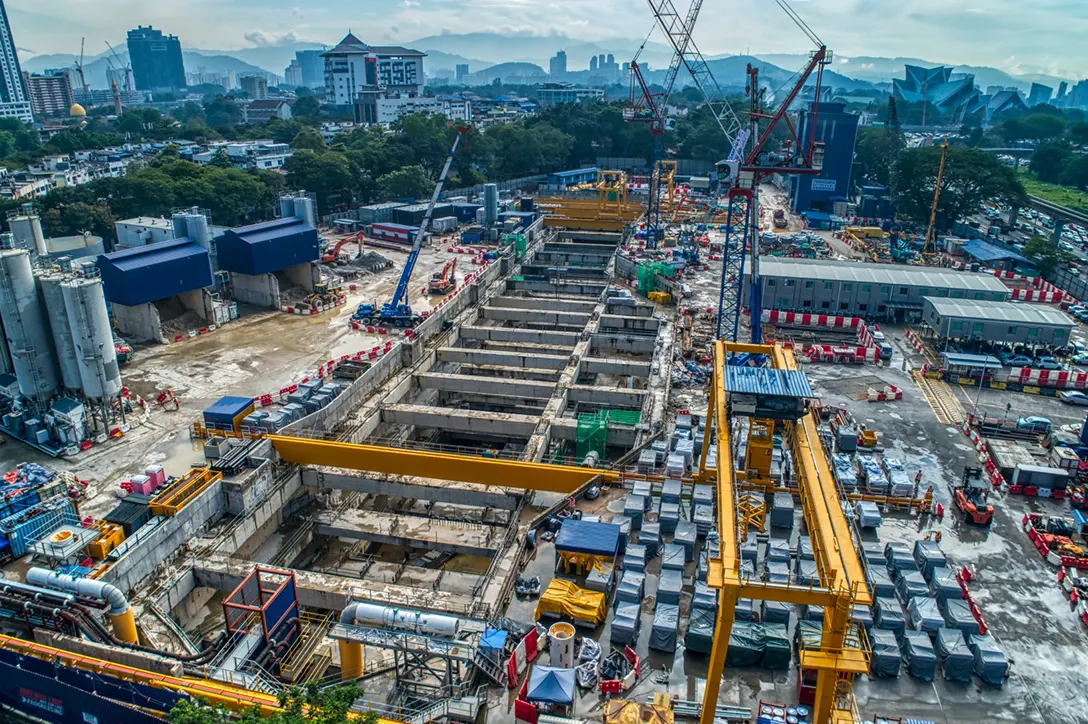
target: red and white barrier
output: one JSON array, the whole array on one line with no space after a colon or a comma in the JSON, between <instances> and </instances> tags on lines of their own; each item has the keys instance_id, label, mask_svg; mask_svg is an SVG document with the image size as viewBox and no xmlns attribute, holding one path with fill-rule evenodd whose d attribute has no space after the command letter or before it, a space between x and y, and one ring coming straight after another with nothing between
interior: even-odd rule
<instances>
[{"instance_id":1,"label":"red and white barrier","mask_svg":"<svg viewBox=\"0 0 1088 724\"><path fill-rule=\"evenodd\" d=\"M870 387L868 391L868 402L882 402L900 400L903 398L903 390L893 385L887 385L879 392Z\"/></svg>"},{"instance_id":2,"label":"red and white barrier","mask_svg":"<svg viewBox=\"0 0 1088 724\"><path fill-rule=\"evenodd\" d=\"M906 337L908 341L918 354L924 354L924 344L914 331L908 327L906 330Z\"/></svg>"},{"instance_id":3,"label":"red and white barrier","mask_svg":"<svg viewBox=\"0 0 1088 724\"><path fill-rule=\"evenodd\" d=\"M1088 373L1074 372L1067 370L1044 370L1032 368L1012 368L1006 381L1037 387L1050 387L1064 389L1088 389Z\"/></svg>"},{"instance_id":4,"label":"red and white barrier","mask_svg":"<svg viewBox=\"0 0 1088 724\"><path fill-rule=\"evenodd\" d=\"M525 671L529 663L536 659L538 652L538 630L534 627L522 639L511 654L507 662L508 688L515 688L521 676Z\"/></svg>"},{"instance_id":5,"label":"red and white barrier","mask_svg":"<svg viewBox=\"0 0 1088 724\"><path fill-rule=\"evenodd\" d=\"M1006 484L1004 479L990 455L985 446L985 442L971 424L971 417L961 425L964 434L969 438L975 449L979 460L990 479L992 486L996 488Z\"/></svg>"},{"instance_id":6,"label":"red and white barrier","mask_svg":"<svg viewBox=\"0 0 1088 724\"><path fill-rule=\"evenodd\" d=\"M859 317L851 317L812 313L802 313L763 309L762 314L762 322L808 327L815 327L831 329L857 329L864 326L864 320Z\"/></svg>"}]
</instances>

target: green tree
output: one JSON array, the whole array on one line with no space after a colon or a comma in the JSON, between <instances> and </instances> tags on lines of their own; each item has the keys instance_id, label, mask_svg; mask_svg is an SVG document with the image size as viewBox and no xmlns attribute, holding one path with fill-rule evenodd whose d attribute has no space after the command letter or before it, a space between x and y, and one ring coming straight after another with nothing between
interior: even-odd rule
<instances>
[{"instance_id":1,"label":"green tree","mask_svg":"<svg viewBox=\"0 0 1088 724\"><path fill-rule=\"evenodd\" d=\"M1025 117L1021 121L1026 131L1028 139L1040 142L1061 136L1066 130L1066 122L1063 117L1033 112L1032 114Z\"/></svg>"},{"instance_id":2,"label":"green tree","mask_svg":"<svg viewBox=\"0 0 1088 724\"><path fill-rule=\"evenodd\" d=\"M888 135L883 128L863 127L858 129L858 134L855 146L855 158L861 178L866 182L880 185L887 188L891 188L893 167L905 144L901 134Z\"/></svg>"},{"instance_id":3,"label":"green tree","mask_svg":"<svg viewBox=\"0 0 1088 724\"><path fill-rule=\"evenodd\" d=\"M1073 153L1066 162L1060 176L1060 183L1067 186L1071 186L1083 189L1088 188L1088 154L1080 153Z\"/></svg>"},{"instance_id":4,"label":"green tree","mask_svg":"<svg viewBox=\"0 0 1088 724\"><path fill-rule=\"evenodd\" d=\"M1037 147L1030 158L1029 169L1042 181L1050 183L1057 183L1067 162L1074 152L1067 142L1060 141L1050 141Z\"/></svg>"},{"instance_id":5,"label":"green tree","mask_svg":"<svg viewBox=\"0 0 1088 724\"><path fill-rule=\"evenodd\" d=\"M312 95L299 97L296 101L292 108L292 112L295 117L314 116L318 115L320 111L320 102Z\"/></svg>"},{"instance_id":6,"label":"green tree","mask_svg":"<svg viewBox=\"0 0 1088 724\"><path fill-rule=\"evenodd\" d=\"M404 198L422 198L432 191L433 183L422 166L414 165L392 171L378 178L377 183L381 197L385 199Z\"/></svg>"},{"instance_id":7,"label":"green tree","mask_svg":"<svg viewBox=\"0 0 1088 724\"><path fill-rule=\"evenodd\" d=\"M221 95L204 102L204 107L207 125L215 127L236 125L242 122L243 116L241 108L230 98Z\"/></svg>"},{"instance_id":8,"label":"green tree","mask_svg":"<svg viewBox=\"0 0 1088 724\"><path fill-rule=\"evenodd\" d=\"M101 205L92 205L81 201L62 205L46 210L41 217L42 225L49 236L69 236L78 234L86 231L105 238L113 235L115 221L108 207Z\"/></svg>"},{"instance_id":9,"label":"green tree","mask_svg":"<svg viewBox=\"0 0 1088 724\"><path fill-rule=\"evenodd\" d=\"M12 155L16 149L16 140L14 135L9 131L0 131L0 158L6 158Z\"/></svg>"},{"instance_id":10,"label":"green tree","mask_svg":"<svg viewBox=\"0 0 1088 724\"><path fill-rule=\"evenodd\" d=\"M351 166L344 155L336 152L322 153L303 153L294 153L285 163L283 167L287 174L287 184L293 188L299 188L316 193L319 209L322 214L328 213L339 203L347 203L353 200L354 176Z\"/></svg>"},{"instance_id":11,"label":"green tree","mask_svg":"<svg viewBox=\"0 0 1088 724\"><path fill-rule=\"evenodd\" d=\"M1083 146L1088 145L1088 122L1082 121L1078 121L1069 125L1067 131L1072 142L1078 145Z\"/></svg>"},{"instance_id":12,"label":"green tree","mask_svg":"<svg viewBox=\"0 0 1088 724\"><path fill-rule=\"evenodd\" d=\"M322 691L312 682L303 687L295 687L279 694L280 710L262 718L261 712L256 710L245 712L240 719L245 724L255 724L260 721L269 724L343 724L348 721L348 712L360 694L360 690L350 684ZM199 702L180 701L168 714L169 724L223 724L231 719L223 709L207 706ZM359 719L365 724L375 724L379 717L375 712L368 711Z\"/></svg>"},{"instance_id":13,"label":"green tree","mask_svg":"<svg viewBox=\"0 0 1088 724\"><path fill-rule=\"evenodd\" d=\"M163 127L164 121L161 111L151 108L127 108L117 120L116 125L118 130L140 136L149 134Z\"/></svg>"},{"instance_id":14,"label":"green tree","mask_svg":"<svg viewBox=\"0 0 1088 724\"><path fill-rule=\"evenodd\" d=\"M320 132L312 128L304 128L299 131L291 142L291 147L296 150L308 150L318 152L323 151L327 148L324 139Z\"/></svg>"},{"instance_id":15,"label":"green tree","mask_svg":"<svg viewBox=\"0 0 1088 724\"><path fill-rule=\"evenodd\" d=\"M171 115L180 122L185 123L194 120L198 120L203 123L206 123L205 109L202 105L193 101L187 101L171 111Z\"/></svg>"},{"instance_id":16,"label":"green tree","mask_svg":"<svg viewBox=\"0 0 1088 724\"><path fill-rule=\"evenodd\" d=\"M234 168L234 163L231 159L225 148L221 147L216 150L208 164L210 166L222 169L227 169Z\"/></svg>"},{"instance_id":17,"label":"green tree","mask_svg":"<svg viewBox=\"0 0 1088 724\"><path fill-rule=\"evenodd\" d=\"M1024 245L1024 255L1033 261L1044 278L1049 277L1058 266L1069 261L1071 257L1058 246L1052 239L1039 235L1035 235Z\"/></svg>"},{"instance_id":18,"label":"green tree","mask_svg":"<svg viewBox=\"0 0 1088 724\"><path fill-rule=\"evenodd\" d=\"M953 222L978 211L987 199L997 198L1018 206L1024 206L1027 201L1026 193L1013 171L992 155L976 149L950 147L947 151L947 161L941 184L936 228L941 231L949 230ZM893 195L897 211L905 217L918 223L927 223L930 215L942 149L936 147L906 149L899 155L893 175Z\"/></svg>"},{"instance_id":19,"label":"green tree","mask_svg":"<svg viewBox=\"0 0 1088 724\"><path fill-rule=\"evenodd\" d=\"M30 152L37 151L42 145L40 136L37 131L20 120L12 117L4 117L0 119L0 131L6 131L12 134L15 139L15 150L19 152Z\"/></svg>"}]
</instances>

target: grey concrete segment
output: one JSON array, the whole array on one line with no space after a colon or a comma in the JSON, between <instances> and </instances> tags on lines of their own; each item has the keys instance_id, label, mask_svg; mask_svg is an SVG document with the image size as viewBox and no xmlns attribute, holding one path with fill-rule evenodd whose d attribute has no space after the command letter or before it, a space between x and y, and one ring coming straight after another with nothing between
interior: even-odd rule
<instances>
[{"instance_id":1,"label":"grey concrete segment","mask_svg":"<svg viewBox=\"0 0 1088 724\"><path fill-rule=\"evenodd\" d=\"M654 352L656 345L656 339L642 335L637 336L617 334L597 334L592 337L592 351L615 352L650 354Z\"/></svg>"},{"instance_id":2,"label":"grey concrete segment","mask_svg":"<svg viewBox=\"0 0 1088 724\"><path fill-rule=\"evenodd\" d=\"M572 251L549 250L538 252L534 257L534 262L558 265L572 264L581 265L593 265L606 266L612 254L605 252L598 253L594 252L584 253L580 250Z\"/></svg>"},{"instance_id":3,"label":"grey concrete segment","mask_svg":"<svg viewBox=\"0 0 1088 724\"><path fill-rule=\"evenodd\" d=\"M516 509L521 495L499 492L490 492L485 487L468 484L446 484L442 486L435 486L418 483L405 483L393 480L374 479L362 476L336 473L314 468L303 468L302 473L303 485L361 492L372 495L382 495L443 503L510 510Z\"/></svg>"},{"instance_id":4,"label":"grey concrete segment","mask_svg":"<svg viewBox=\"0 0 1088 724\"><path fill-rule=\"evenodd\" d=\"M556 345L573 348L580 336L578 332L567 332L544 330L517 329L496 327L462 326L459 331L461 338L488 341L495 341L519 343Z\"/></svg>"},{"instance_id":5,"label":"grey concrete segment","mask_svg":"<svg viewBox=\"0 0 1088 724\"><path fill-rule=\"evenodd\" d=\"M522 380L498 380L469 375L438 373L423 373L416 376L420 387L426 389L434 389L450 392L460 392L533 398L549 398L555 388L555 384L546 382Z\"/></svg>"},{"instance_id":6,"label":"grey concrete segment","mask_svg":"<svg viewBox=\"0 0 1088 724\"><path fill-rule=\"evenodd\" d=\"M651 305L637 305L613 303L607 303L605 313L611 315L645 317L652 317L657 308Z\"/></svg>"},{"instance_id":7,"label":"grey concrete segment","mask_svg":"<svg viewBox=\"0 0 1088 724\"><path fill-rule=\"evenodd\" d=\"M444 408L462 408L474 411L480 411L499 412L508 414L534 416L540 415L545 408L546 400L538 398L513 397L486 393L474 393L440 392L435 404Z\"/></svg>"},{"instance_id":8,"label":"grey concrete segment","mask_svg":"<svg viewBox=\"0 0 1088 724\"><path fill-rule=\"evenodd\" d=\"M487 320L516 322L581 328L587 324L591 315L587 313L557 311L540 309L520 309L489 306L480 309L480 318Z\"/></svg>"},{"instance_id":9,"label":"grey concrete segment","mask_svg":"<svg viewBox=\"0 0 1088 724\"><path fill-rule=\"evenodd\" d=\"M488 351L449 347L442 347L437 350L438 361L464 364L493 365L539 369L561 370L568 364L569 357L556 355L526 354L511 352Z\"/></svg>"},{"instance_id":10,"label":"grey concrete segment","mask_svg":"<svg viewBox=\"0 0 1088 724\"><path fill-rule=\"evenodd\" d=\"M537 416L519 415L479 411L461 410L413 405L396 404L384 406L380 416L385 423L413 425L425 428L435 428L455 432L504 436L514 438L527 438L532 434L538 420Z\"/></svg>"},{"instance_id":11,"label":"grey concrete segment","mask_svg":"<svg viewBox=\"0 0 1088 724\"><path fill-rule=\"evenodd\" d=\"M595 302L588 300L553 298L529 297L498 296L489 301L489 306L513 309L531 309L573 312L592 313L596 306Z\"/></svg>"},{"instance_id":12,"label":"grey concrete segment","mask_svg":"<svg viewBox=\"0 0 1088 724\"><path fill-rule=\"evenodd\" d=\"M596 357L582 359L582 371L591 374L607 374L647 377L651 374L651 363L648 362L618 358L603 358Z\"/></svg>"},{"instance_id":13,"label":"grey concrete segment","mask_svg":"<svg viewBox=\"0 0 1088 724\"><path fill-rule=\"evenodd\" d=\"M316 532L320 535L370 541L392 545L460 554L492 556L503 541L504 528L469 524L445 524L441 519L417 516L410 516L367 510L349 510L341 513L330 511L319 512L314 517Z\"/></svg>"},{"instance_id":14,"label":"grey concrete segment","mask_svg":"<svg viewBox=\"0 0 1088 724\"><path fill-rule=\"evenodd\" d=\"M597 297L604 293L607 287L606 283L576 282L563 282L555 283L544 281L509 281L507 291L525 291L548 294L556 294L564 296L571 295L579 295Z\"/></svg>"},{"instance_id":15,"label":"grey concrete segment","mask_svg":"<svg viewBox=\"0 0 1088 724\"><path fill-rule=\"evenodd\" d=\"M461 364L459 370L460 374L488 378L505 378L546 381L558 381L560 370L553 370L497 365L479 365Z\"/></svg>"},{"instance_id":16,"label":"grey concrete segment","mask_svg":"<svg viewBox=\"0 0 1088 724\"><path fill-rule=\"evenodd\" d=\"M440 590L436 591L392 584L362 583L360 579L294 569L299 604L303 606L328 611L339 612L353 599L439 612L469 613L475 604L474 598ZM194 571L198 584L226 592L234 590L253 569L256 564L250 561L217 556L196 561Z\"/></svg>"},{"instance_id":17,"label":"grey concrete segment","mask_svg":"<svg viewBox=\"0 0 1088 724\"><path fill-rule=\"evenodd\" d=\"M571 385L568 391L568 402L577 402L592 403L611 408L620 408L641 409L647 393L642 390L636 390L618 387L603 387L583 385Z\"/></svg>"},{"instance_id":18,"label":"grey concrete segment","mask_svg":"<svg viewBox=\"0 0 1088 724\"><path fill-rule=\"evenodd\" d=\"M631 331L657 331L661 325L661 320L651 317L604 314L601 315L600 326L602 331L606 332L617 329Z\"/></svg>"}]
</instances>

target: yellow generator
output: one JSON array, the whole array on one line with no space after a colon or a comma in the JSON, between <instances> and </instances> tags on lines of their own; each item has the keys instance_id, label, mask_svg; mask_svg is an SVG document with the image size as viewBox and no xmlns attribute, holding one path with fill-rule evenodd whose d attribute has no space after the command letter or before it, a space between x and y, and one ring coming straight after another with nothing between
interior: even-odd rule
<instances>
[{"instance_id":1,"label":"yellow generator","mask_svg":"<svg viewBox=\"0 0 1088 724\"><path fill-rule=\"evenodd\" d=\"M648 292L647 296L650 301L660 304L670 304L672 301L672 297L670 293L658 291Z\"/></svg>"}]
</instances>

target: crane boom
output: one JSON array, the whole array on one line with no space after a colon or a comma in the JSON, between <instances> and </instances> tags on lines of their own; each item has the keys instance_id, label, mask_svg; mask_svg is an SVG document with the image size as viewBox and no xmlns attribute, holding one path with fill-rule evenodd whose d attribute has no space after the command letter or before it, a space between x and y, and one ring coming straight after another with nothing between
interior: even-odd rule
<instances>
[{"instance_id":1,"label":"crane boom","mask_svg":"<svg viewBox=\"0 0 1088 724\"><path fill-rule=\"evenodd\" d=\"M426 234L426 229L429 225L436 205L442 192L456 150L460 142L464 129L458 128L454 141L443 166L421 225L417 233L403 271L391 301L388 306L395 308L399 306L407 291L411 276Z\"/></svg>"},{"instance_id":2,"label":"crane boom","mask_svg":"<svg viewBox=\"0 0 1088 724\"><path fill-rule=\"evenodd\" d=\"M939 203L941 191L941 186L946 164L948 144L946 137L941 144L941 157L935 184L935 188L930 217L923 248L923 258L929 258L936 253L934 232L937 212L939 208Z\"/></svg>"}]
</instances>

